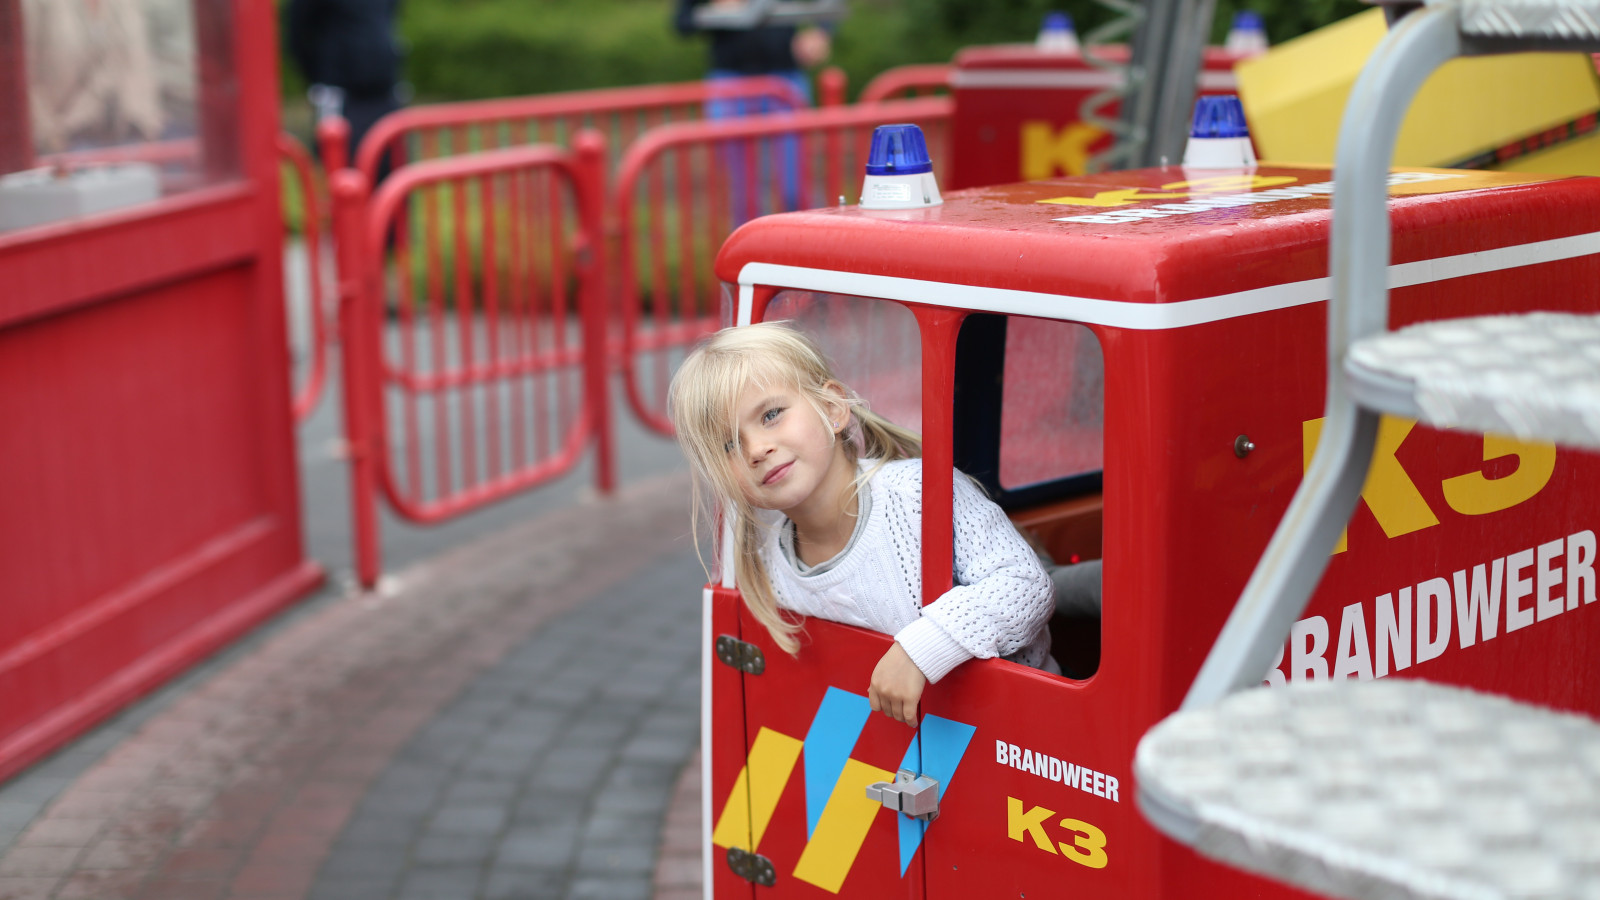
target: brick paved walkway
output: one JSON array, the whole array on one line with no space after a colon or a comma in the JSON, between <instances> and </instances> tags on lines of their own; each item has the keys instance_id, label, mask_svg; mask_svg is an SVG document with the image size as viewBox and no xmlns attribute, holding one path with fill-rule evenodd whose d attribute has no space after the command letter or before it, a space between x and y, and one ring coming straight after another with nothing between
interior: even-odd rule
<instances>
[{"instance_id":1,"label":"brick paved walkway","mask_svg":"<svg viewBox=\"0 0 1600 900\"><path fill-rule=\"evenodd\" d=\"M130 734L93 735L71 753L109 751L35 810L0 855L0 898L213 900L324 897L442 898L649 897L657 884L670 897L694 890L683 836L661 831L664 816L678 828L698 828L692 773L680 779L695 743L698 701L697 598L702 577L688 538L685 477L675 474L625 488L616 500L576 505L498 533L405 572L390 596L345 598L306 614L184 693Z\"/></svg>"}]
</instances>

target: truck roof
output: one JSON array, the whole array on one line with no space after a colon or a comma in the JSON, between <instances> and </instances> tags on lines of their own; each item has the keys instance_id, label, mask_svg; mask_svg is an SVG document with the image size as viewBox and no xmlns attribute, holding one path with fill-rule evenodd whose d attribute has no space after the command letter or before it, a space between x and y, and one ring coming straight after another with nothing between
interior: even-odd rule
<instances>
[{"instance_id":1,"label":"truck roof","mask_svg":"<svg viewBox=\"0 0 1600 900\"><path fill-rule=\"evenodd\" d=\"M756 263L1135 303L1172 303L1326 276L1333 173L1325 167L1268 164L1246 173L1187 170L1174 166L953 191L940 206L907 210L867 210L852 206L766 216L745 224L728 239L717 259L716 274L727 283L752 283L747 266ZM1391 176L1395 264L1559 238L1595 230L1572 216L1551 213L1581 198L1600 199L1600 178L1572 178L1499 172L1398 168ZM1530 202L1529 191L1549 197L1542 202Z\"/></svg>"}]
</instances>

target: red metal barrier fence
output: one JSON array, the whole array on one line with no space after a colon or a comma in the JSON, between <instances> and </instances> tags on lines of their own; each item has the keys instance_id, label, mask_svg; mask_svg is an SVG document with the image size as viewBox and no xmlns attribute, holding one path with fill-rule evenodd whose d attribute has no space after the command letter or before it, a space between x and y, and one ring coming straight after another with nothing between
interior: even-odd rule
<instances>
[{"instance_id":1,"label":"red metal barrier fence","mask_svg":"<svg viewBox=\"0 0 1600 900\"><path fill-rule=\"evenodd\" d=\"M717 327L721 287L711 270L719 246L739 223L759 215L786 210L830 206L858 192L871 130L882 123L910 122L922 125L937 169L945 158L946 127L952 111L950 98L931 97L764 116L669 125L650 131L631 146L623 158L610 201L610 217L620 231L618 296L623 322L622 365L629 404L642 423L663 434L673 433L664 408L669 377L689 345L699 336Z\"/></svg>"},{"instance_id":2,"label":"red metal barrier fence","mask_svg":"<svg viewBox=\"0 0 1600 900\"><path fill-rule=\"evenodd\" d=\"M950 78L956 67L948 64L919 64L901 66L890 69L873 78L863 89L858 99L859 103L873 103L888 100L948 93L950 88Z\"/></svg>"},{"instance_id":3,"label":"red metal barrier fence","mask_svg":"<svg viewBox=\"0 0 1600 900\"><path fill-rule=\"evenodd\" d=\"M702 119L709 104L721 104L748 112L800 109L808 104L792 83L772 75L746 78L580 91L524 97L413 106L384 117L367 133L356 153L355 165L370 181L376 178L380 162L386 159L392 165L532 143L568 144L581 129L599 129L614 152L619 153L644 132L661 124Z\"/></svg>"},{"instance_id":4,"label":"red metal barrier fence","mask_svg":"<svg viewBox=\"0 0 1600 900\"><path fill-rule=\"evenodd\" d=\"M379 570L376 502L379 491L402 517L421 523L440 521L556 477L574 467L591 441L597 445L597 483L603 492L611 489L613 462L606 392L604 242L601 224L605 139L592 132L579 137L575 152L541 144L406 165L395 170L368 203L364 176L348 169L337 174L333 184L341 274L341 313L347 442L351 460L358 575L365 586L375 584Z\"/></svg>"},{"instance_id":5,"label":"red metal barrier fence","mask_svg":"<svg viewBox=\"0 0 1600 900\"><path fill-rule=\"evenodd\" d=\"M294 393L293 408L296 421L304 421L319 402L326 385L328 344L331 338L328 327L324 290L325 271L322 258L323 236L323 210L309 152L292 135L280 132L277 138L277 147L281 160L290 167L301 199L301 237L305 251L305 284L303 295L307 301L305 316L309 324L309 369L300 388ZM284 294L289 303L298 292L291 284L286 271Z\"/></svg>"},{"instance_id":6,"label":"red metal barrier fence","mask_svg":"<svg viewBox=\"0 0 1600 900\"><path fill-rule=\"evenodd\" d=\"M477 149L537 133L531 120L572 103L570 97L544 97L404 111L376 125L356 165L334 176L347 449L351 458L357 570L363 584L374 585L379 572L376 503L380 492L402 518L434 523L554 478L575 466L591 441L596 442L599 487L611 488L612 454L606 380L610 367L622 368L630 407L649 428L671 435L664 409L667 380L690 343L716 326L721 288L711 271L716 252L739 222L771 212L831 205L856 192L872 128L892 121L922 124L937 166L943 160L952 101L943 97L659 125L637 136L622 158L613 195L605 197L606 141L591 131L575 155L549 145ZM636 121L647 124L690 101L696 116L712 88L699 84L627 90ZM431 154L460 150L464 154L398 166L370 199L365 185L384 154L414 145ZM336 166L344 145L337 122L318 130L326 160ZM750 78L735 84L741 97L788 82ZM608 284L603 261L613 246L621 259L619 280ZM585 113L597 107L594 94L608 94L618 108L625 92L586 92ZM656 112L640 111L641 95L657 98ZM614 312L620 312L621 335L608 333Z\"/></svg>"}]
</instances>

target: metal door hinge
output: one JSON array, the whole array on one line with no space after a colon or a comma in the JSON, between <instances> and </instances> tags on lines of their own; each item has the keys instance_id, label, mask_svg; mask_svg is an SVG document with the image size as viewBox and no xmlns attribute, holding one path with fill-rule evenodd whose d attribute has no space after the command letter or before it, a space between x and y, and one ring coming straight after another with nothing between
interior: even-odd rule
<instances>
[{"instance_id":1,"label":"metal door hinge","mask_svg":"<svg viewBox=\"0 0 1600 900\"><path fill-rule=\"evenodd\" d=\"M727 851L726 858L730 869L738 876L757 885L768 887L774 886L776 881L775 868L770 860L757 854L734 847Z\"/></svg>"},{"instance_id":2,"label":"metal door hinge","mask_svg":"<svg viewBox=\"0 0 1600 900\"><path fill-rule=\"evenodd\" d=\"M753 675L759 675L764 672L765 664L764 654L756 645L741 641L729 635L719 635L715 641L715 650L717 658L725 664Z\"/></svg>"},{"instance_id":3,"label":"metal door hinge","mask_svg":"<svg viewBox=\"0 0 1600 900\"><path fill-rule=\"evenodd\" d=\"M931 823L938 815L938 782L928 776L916 774L906 769L899 769L894 782L877 782L866 787L866 798L880 802L885 807Z\"/></svg>"}]
</instances>

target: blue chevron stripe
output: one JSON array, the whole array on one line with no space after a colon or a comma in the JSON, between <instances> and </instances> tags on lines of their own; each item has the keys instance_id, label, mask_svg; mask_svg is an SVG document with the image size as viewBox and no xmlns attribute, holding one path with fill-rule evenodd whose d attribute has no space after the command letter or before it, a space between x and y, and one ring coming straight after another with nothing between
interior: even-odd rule
<instances>
[{"instance_id":1,"label":"blue chevron stripe","mask_svg":"<svg viewBox=\"0 0 1600 900\"><path fill-rule=\"evenodd\" d=\"M815 715L803 743L803 752L807 821L807 839L811 838L829 799L871 712L869 698L830 686Z\"/></svg>"}]
</instances>

